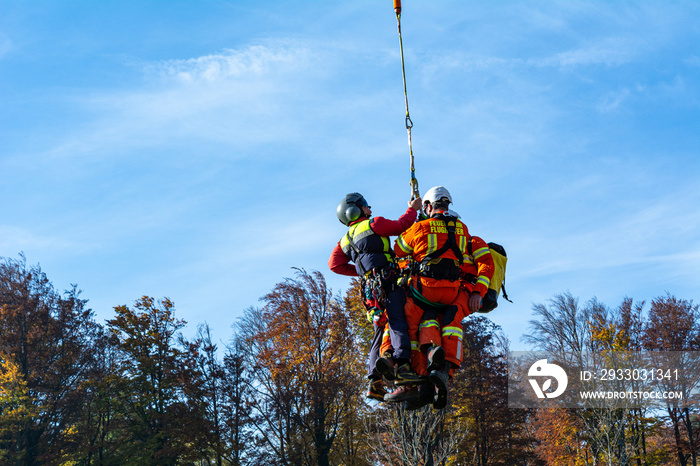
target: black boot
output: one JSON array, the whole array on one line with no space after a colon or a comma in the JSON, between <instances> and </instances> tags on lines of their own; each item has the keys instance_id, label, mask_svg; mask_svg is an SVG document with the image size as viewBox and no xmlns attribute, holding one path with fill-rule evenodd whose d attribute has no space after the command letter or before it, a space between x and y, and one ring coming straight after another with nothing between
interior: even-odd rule
<instances>
[{"instance_id":1,"label":"black boot","mask_svg":"<svg viewBox=\"0 0 700 466\"><path fill-rule=\"evenodd\" d=\"M433 409L444 409L447 404L447 390L448 392L449 369L432 370L429 376L430 381L435 387L435 394L433 402ZM448 368L449 364L447 364Z\"/></svg>"},{"instance_id":2,"label":"black boot","mask_svg":"<svg viewBox=\"0 0 700 466\"><path fill-rule=\"evenodd\" d=\"M419 397L407 400L405 405L405 409L410 411L419 409L432 403L434 399L435 391L434 387L432 383L424 383L419 386Z\"/></svg>"},{"instance_id":3,"label":"black boot","mask_svg":"<svg viewBox=\"0 0 700 466\"><path fill-rule=\"evenodd\" d=\"M406 385L424 382L426 378L417 374L411 367L409 363L405 363L398 366L395 371L396 377L396 385Z\"/></svg>"},{"instance_id":4,"label":"black boot","mask_svg":"<svg viewBox=\"0 0 700 466\"><path fill-rule=\"evenodd\" d=\"M380 401L384 401L384 397L387 393L383 385L383 380L371 380L369 386L368 390L366 394L366 398L375 400Z\"/></svg>"},{"instance_id":5,"label":"black boot","mask_svg":"<svg viewBox=\"0 0 700 466\"><path fill-rule=\"evenodd\" d=\"M383 376L386 380L391 381L396 380L395 369L395 362L390 358L386 358L382 357L378 358L375 364L376 371Z\"/></svg>"}]
</instances>

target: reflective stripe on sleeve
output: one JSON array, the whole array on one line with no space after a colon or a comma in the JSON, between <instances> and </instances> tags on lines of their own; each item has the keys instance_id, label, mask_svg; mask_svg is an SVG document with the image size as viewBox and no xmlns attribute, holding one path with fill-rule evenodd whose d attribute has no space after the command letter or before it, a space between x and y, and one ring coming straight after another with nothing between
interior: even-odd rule
<instances>
[{"instance_id":1,"label":"reflective stripe on sleeve","mask_svg":"<svg viewBox=\"0 0 700 466\"><path fill-rule=\"evenodd\" d=\"M488 277L484 276L479 276L477 280L477 283L481 283L482 284L488 289L490 284L490 280Z\"/></svg>"},{"instance_id":2,"label":"reflective stripe on sleeve","mask_svg":"<svg viewBox=\"0 0 700 466\"><path fill-rule=\"evenodd\" d=\"M475 251L474 250L473 256L475 259L479 259L480 258L486 254L490 254L490 251L488 247L483 247L485 248L480 248Z\"/></svg>"},{"instance_id":3,"label":"reflective stripe on sleeve","mask_svg":"<svg viewBox=\"0 0 700 466\"><path fill-rule=\"evenodd\" d=\"M396 241L396 243L403 252L407 254L411 254L413 252L413 248L411 246L407 245L403 238L403 236L399 236Z\"/></svg>"}]
</instances>

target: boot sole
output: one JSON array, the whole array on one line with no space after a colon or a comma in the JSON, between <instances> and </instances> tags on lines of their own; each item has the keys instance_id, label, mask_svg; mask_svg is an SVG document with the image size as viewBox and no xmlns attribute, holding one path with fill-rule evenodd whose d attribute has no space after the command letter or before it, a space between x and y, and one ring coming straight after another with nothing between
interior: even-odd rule
<instances>
[{"instance_id":1,"label":"boot sole","mask_svg":"<svg viewBox=\"0 0 700 466\"><path fill-rule=\"evenodd\" d=\"M389 393L384 397L384 401L389 402L397 402L411 400L415 399L419 397L418 391L406 391L392 397L393 393Z\"/></svg>"},{"instance_id":2,"label":"boot sole","mask_svg":"<svg viewBox=\"0 0 700 466\"><path fill-rule=\"evenodd\" d=\"M435 371L430 373L429 379L435 386L436 393L434 398L433 405L433 409L444 409L447 404L447 386L446 381Z\"/></svg>"},{"instance_id":3,"label":"boot sole","mask_svg":"<svg viewBox=\"0 0 700 466\"><path fill-rule=\"evenodd\" d=\"M431 354L428 361L429 364L427 370L429 374L434 370L441 368L445 362L445 353L444 348L438 346Z\"/></svg>"}]
</instances>

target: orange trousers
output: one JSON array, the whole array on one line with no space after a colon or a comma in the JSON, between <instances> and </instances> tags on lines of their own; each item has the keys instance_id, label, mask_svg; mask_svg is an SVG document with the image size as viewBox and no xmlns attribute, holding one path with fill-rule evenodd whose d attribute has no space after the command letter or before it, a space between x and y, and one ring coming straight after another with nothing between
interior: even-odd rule
<instances>
[{"instance_id":1,"label":"orange trousers","mask_svg":"<svg viewBox=\"0 0 700 466\"><path fill-rule=\"evenodd\" d=\"M470 314L468 305L469 299L469 293L460 287L448 286L435 286L431 287L423 285L421 293L426 300L446 306L438 311L430 308L426 310L420 307L417 300L409 296L405 308L409 337L411 341L411 364L414 370L420 375L427 375L427 349L433 345L442 346L445 351L445 359L453 364L453 368L460 368L462 357L462 343L463 331L461 321Z\"/></svg>"}]
</instances>

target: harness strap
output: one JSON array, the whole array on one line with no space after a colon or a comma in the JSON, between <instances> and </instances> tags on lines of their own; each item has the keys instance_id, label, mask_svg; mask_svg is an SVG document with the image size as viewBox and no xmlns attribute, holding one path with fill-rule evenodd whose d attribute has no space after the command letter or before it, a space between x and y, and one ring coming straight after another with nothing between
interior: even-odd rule
<instances>
[{"instance_id":1,"label":"harness strap","mask_svg":"<svg viewBox=\"0 0 700 466\"><path fill-rule=\"evenodd\" d=\"M352 236L349 230L346 236L349 245L358 256L358 258L361 253L361 252L359 248L354 242ZM356 264L360 271L363 276L367 273L362 265L360 261L359 260Z\"/></svg>"},{"instance_id":2,"label":"harness strap","mask_svg":"<svg viewBox=\"0 0 700 466\"><path fill-rule=\"evenodd\" d=\"M449 306L447 305L437 303L430 301L426 298L413 286L409 286L408 291L411 298L413 298L417 305L422 309L426 311L441 312Z\"/></svg>"},{"instance_id":3,"label":"harness strap","mask_svg":"<svg viewBox=\"0 0 700 466\"><path fill-rule=\"evenodd\" d=\"M445 222L448 234L447 240L443 246L435 251L425 256L421 263L421 264L425 264L436 258L440 257L450 249L458 259L460 266L463 262L463 254L457 243L456 236L456 218L447 216L442 220Z\"/></svg>"}]
</instances>

